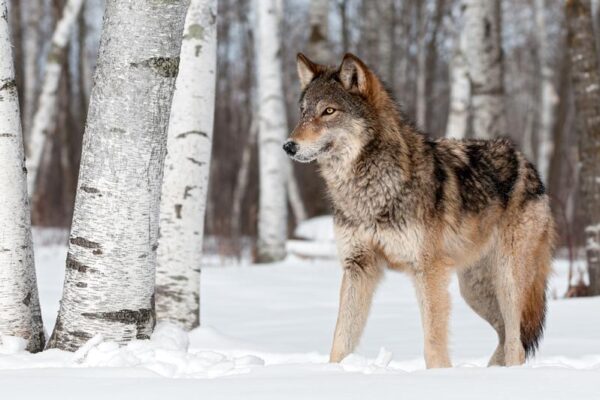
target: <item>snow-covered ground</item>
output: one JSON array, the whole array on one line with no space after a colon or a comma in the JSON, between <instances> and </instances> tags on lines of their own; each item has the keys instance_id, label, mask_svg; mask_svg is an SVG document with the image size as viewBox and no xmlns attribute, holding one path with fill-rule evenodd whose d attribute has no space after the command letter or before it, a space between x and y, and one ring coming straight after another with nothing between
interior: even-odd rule
<instances>
[{"instance_id":1,"label":"snow-covered ground","mask_svg":"<svg viewBox=\"0 0 600 400\"><path fill-rule=\"evenodd\" d=\"M470 310L458 295L457 284L453 282L452 352L455 369L425 370L422 355L422 334L414 292L408 279L398 273L388 273L376 295L367 328L357 352L339 365L327 364L327 358L336 316L341 271L334 260L320 259L316 261L292 257L281 264L265 266L234 266L204 269L202 277L202 328L187 334L168 324L159 324L151 341L138 341L121 348L98 337L75 354L53 350L34 355L21 351L23 343L6 339L0 349L0 399L41 398L45 399L215 399L429 399L600 399L600 298L550 300L546 334L538 356L524 367L484 368L496 344L495 333ZM52 329L61 292L66 248L37 239L36 258L44 320L48 331ZM557 261L550 292L561 296L566 290L567 262ZM328 223L317 223L317 228L307 227L302 237L312 237ZM326 242L331 234L323 231L320 241Z\"/></svg>"}]
</instances>

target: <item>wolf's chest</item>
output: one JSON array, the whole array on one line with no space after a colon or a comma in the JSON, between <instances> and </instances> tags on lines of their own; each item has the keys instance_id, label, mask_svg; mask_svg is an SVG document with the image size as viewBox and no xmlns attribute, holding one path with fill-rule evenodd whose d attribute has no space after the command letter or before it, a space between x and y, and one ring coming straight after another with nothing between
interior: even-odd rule
<instances>
[{"instance_id":1,"label":"wolf's chest","mask_svg":"<svg viewBox=\"0 0 600 400\"><path fill-rule=\"evenodd\" d=\"M413 264L418 260L422 251L423 243L423 232L421 228L416 225L409 224L400 229L388 228L379 229L374 232L373 239L374 244L379 248L383 255L389 263L394 265Z\"/></svg>"}]
</instances>

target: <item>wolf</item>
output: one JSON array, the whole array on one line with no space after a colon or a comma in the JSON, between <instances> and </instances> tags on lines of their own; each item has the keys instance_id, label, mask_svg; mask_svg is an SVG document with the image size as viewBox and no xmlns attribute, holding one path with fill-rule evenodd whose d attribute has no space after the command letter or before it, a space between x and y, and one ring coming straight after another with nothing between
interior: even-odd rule
<instances>
[{"instance_id":1,"label":"wolf","mask_svg":"<svg viewBox=\"0 0 600 400\"><path fill-rule=\"evenodd\" d=\"M330 357L330 362L338 362L354 350L364 329L374 292L386 268L407 273L413 281L420 310L424 335L424 356L427 368L450 367L448 332L450 305L448 286L452 273L457 273L461 294L472 309L496 330L499 342L488 365L512 366L524 363L527 357L535 353L543 333L546 310L546 286L551 267L554 231L548 196L535 168L508 139L474 140L430 139L406 117L376 74L355 55L346 54L338 68L316 64L300 53L297 58L297 68L302 91L299 103L302 116L283 148L293 160L301 162L317 161L332 203L336 241L343 270L338 315Z\"/></svg>"}]
</instances>

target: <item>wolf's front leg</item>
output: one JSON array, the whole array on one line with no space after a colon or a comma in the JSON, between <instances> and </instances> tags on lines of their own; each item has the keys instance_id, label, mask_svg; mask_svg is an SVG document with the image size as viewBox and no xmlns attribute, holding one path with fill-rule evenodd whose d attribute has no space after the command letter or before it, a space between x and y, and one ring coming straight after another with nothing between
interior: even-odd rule
<instances>
[{"instance_id":1,"label":"wolf's front leg","mask_svg":"<svg viewBox=\"0 0 600 400\"><path fill-rule=\"evenodd\" d=\"M330 358L330 362L339 362L346 356L352 352L358 343L366 322L374 291L382 275L382 268L377 263L375 255L369 250L355 250L343 259L344 274L341 287L339 311Z\"/></svg>"},{"instance_id":2,"label":"wolf's front leg","mask_svg":"<svg viewBox=\"0 0 600 400\"><path fill-rule=\"evenodd\" d=\"M417 271L414 277L416 290L421 313L422 324L424 332L424 345L425 359L427 368L441 368L452 367L448 351L448 336L450 305L450 297L447 289L449 282L449 273L442 268L432 269Z\"/></svg>"}]
</instances>

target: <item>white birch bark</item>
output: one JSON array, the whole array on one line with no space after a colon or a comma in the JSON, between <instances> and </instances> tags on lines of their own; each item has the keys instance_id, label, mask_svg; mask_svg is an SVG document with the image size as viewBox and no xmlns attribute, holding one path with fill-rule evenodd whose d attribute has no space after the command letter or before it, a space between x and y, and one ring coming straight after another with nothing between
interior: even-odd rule
<instances>
[{"instance_id":1,"label":"white birch bark","mask_svg":"<svg viewBox=\"0 0 600 400\"><path fill-rule=\"evenodd\" d=\"M52 124L56 114L58 86L59 86L63 62L66 56L66 47L70 38L70 34L74 26L82 6L84 0L68 0L64 7L62 16L57 24L52 37L51 48L47 58L45 75L41 87L37 109L34 116L29 141L29 155L27 159L28 179L28 192L33 197L37 177L47 133Z\"/></svg>"},{"instance_id":2,"label":"white birch bark","mask_svg":"<svg viewBox=\"0 0 600 400\"><path fill-rule=\"evenodd\" d=\"M462 0L461 6L463 10L465 35L469 38L469 44L466 48L465 56L471 87L471 103L473 132L475 137L484 138L491 138L507 135L507 129L505 113L503 76L504 72L501 42L501 19L500 0Z\"/></svg>"},{"instance_id":3,"label":"white birch bark","mask_svg":"<svg viewBox=\"0 0 600 400\"><path fill-rule=\"evenodd\" d=\"M449 67L450 73L450 96L449 113L446 130L446 136L450 138L463 139L467 136L469 115L470 99L470 84L465 57L466 49L468 45L468 39L464 27L464 15L461 13L458 17L457 29L455 37L455 47Z\"/></svg>"},{"instance_id":4,"label":"white birch bark","mask_svg":"<svg viewBox=\"0 0 600 400\"><path fill-rule=\"evenodd\" d=\"M217 42L216 25L216 0L191 0L187 16L182 44L180 69L171 109L161 202L159 246L157 252L156 301L157 319L175 321L188 330L199 326L200 269L201 265L203 232L209 175L215 100Z\"/></svg>"},{"instance_id":5,"label":"white birch bark","mask_svg":"<svg viewBox=\"0 0 600 400\"><path fill-rule=\"evenodd\" d=\"M558 98L553 81L553 71L551 61L550 46L548 42L548 33L545 16L546 4L546 0L534 0L535 10L536 32L538 47L538 52L541 69L540 79L539 116L538 143L539 141L537 166L543 182L548 182L548 178L550 162L554 148L552 134L553 130L555 109L558 102Z\"/></svg>"},{"instance_id":6,"label":"white birch bark","mask_svg":"<svg viewBox=\"0 0 600 400\"><path fill-rule=\"evenodd\" d=\"M320 63L328 64L333 62L330 46L328 39L328 32L329 0L310 0L309 13L309 20L310 26L308 48L308 53L311 58Z\"/></svg>"},{"instance_id":7,"label":"white birch bark","mask_svg":"<svg viewBox=\"0 0 600 400\"><path fill-rule=\"evenodd\" d=\"M287 135L287 126L282 81L281 48L279 28L280 16L277 0L255 0L257 19L257 57L259 112L259 178L260 182L257 255L257 262L272 262L285 258L285 245L287 234L287 216L286 179L288 175L287 160L281 146Z\"/></svg>"},{"instance_id":8,"label":"white birch bark","mask_svg":"<svg viewBox=\"0 0 600 400\"><path fill-rule=\"evenodd\" d=\"M84 140L78 186L66 265L64 290L57 322L47 347L74 351L96 334L102 334L105 339L122 343L135 339L149 338L154 325L155 272L160 196L171 102L178 70L179 58L187 1L107 0L98 62L92 91Z\"/></svg>"},{"instance_id":9,"label":"white birch bark","mask_svg":"<svg viewBox=\"0 0 600 400\"><path fill-rule=\"evenodd\" d=\"M12 52L9 35L7 4L6 0L0 0L0 181L2 186L0 193L0 344L3 336L17 336L28 340L27 349L32 352L42 350L45 341L39 304L34 263L29 208L26 184L26 174L24 163L24 151L18 98Z\"/></svg>"}]
</instances>

